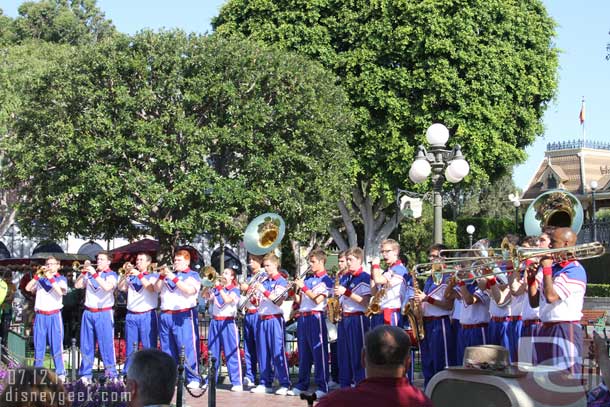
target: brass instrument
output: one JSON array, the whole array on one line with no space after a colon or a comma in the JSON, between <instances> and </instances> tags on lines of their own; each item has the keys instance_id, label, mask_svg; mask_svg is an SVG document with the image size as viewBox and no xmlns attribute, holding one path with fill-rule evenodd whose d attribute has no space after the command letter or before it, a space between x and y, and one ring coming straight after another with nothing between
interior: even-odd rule
<instances>
[{"instance_id":1,"label":"brass instrument","mask_svg":"<svg viewBox=\"0 0 610 407\"><path fill-rule=\"evenodd\" d=\"M48 270L46 266L41 266L37 268L35 273L39 278L43 278Z\"/></svg>"},{"instance_id":2,"label":"brass instrument","mask_svg":"<svg viewBox=\"0 0 610 407\"><path fill-rule=\"evenodd\" d=\"M403 308L402 310L402 314L407 317L414 334L414 336L420 343L425 337L424 325L423 318L423 311L420 303L417 303L414 298L410 298ZM414 267L409 270L413 281L413 286L415 293L421 292L419 288L415 267Z\"/></svg>"},{"instance_id":3,"label":"brass instrument","mask_svg":"<svg viewBox=\"0 0 610 407\"><path fill-rule=\"evenodd\" d=\"M443 279L444 274L451 273L449 274L454 274L456 270L455 267L446 267L447 263L439 261L434 261L436 262L416 264L413 268L414 272L417 277L426 277L431 276L433 280L436 285L440 285ZM456 262L452 262L448 264L453 264Z\"/></svg>"},{"instance_id":4,"label":"brass instrument","mask_svg":"<svg viewBox=\"0 0 610 407\"><path fill-rule=\"evenodd\" d=\"M290 290L295 286L295 280L305 278L307 274L311 271L311 267L307 267L304 271L299 274L296 278L291 280L287 285L285 289L275 298L274 298L272 302L277 305L279 303L287 298L287 295Z\"/></svg>"},{"instance_id":5,"label":"brass instrument","mask_svg":"<svg viewBox=\"0 0 610 407\"><path fill-rule=\"evenodd\" d=\"M257 255L263 255L275 249L280 243L285 233L285 223L280 215L273 213L266 213L257 217L251 221L245 230L243 240L247 251L252 254Z\"/></svg>"},{"instance_id":6,"label":"brass instrument","mask_svg":"<svg viewBox=\"0 0 610 407\"><path fill-rule=\"evenodd\" d=\"M334 296L328 298L327 303L327 310L328 320L334 324L338 323L342 319L341 310L341 305L338 297ZM337 288L340 284L340 279L341 275L339 271L337 271L335 278L334 284L334 288Z\"/></svg>"},{"instance_id":7,"label":"brass instrument","mask_svg":"<svg viewBox=\"0 0 610 407\"><path fill-rule=\"evenodd\" d=\"M133 264L129 263L131 262L126 262L122 267L117 270L119 271L117 271L120 277L125 277L125 276L130 274L134 268Z\"/></svg>"},{"instance_id":8,"label":"brass instrument","mask_svg":"<svg viewBox=\"0 0 610 407\"><path fill-rule=\"evenodd\" d=\"M92 266L90 267L95 267L98 265L95 263L91 263L87 260L81 265L82 264L78 261L73 261L72 265L72 269L76 271L80 272L82 268Z\"/></svg>"},{"instance_id":9,"label":"brass instrument","mask_svg":"<svg viewBox=\"0 0 610 407\"><path fill-rule=\"evenodd\" d=\"M262 267L251 279L246 292L242 297L238 305L238 310L243 312L253 296L257 294L256 283L261 283L265 281L268 277L268 273Z\"/></svg>"},{"instance_id":10,"label":"brass instrument","mask_svg":"<svg viewBox=\"0 0 610 407\"><path fill-rule=\"evenodd\" d=\"M547 226L562 227L570 227L575 233L579 232L583 224L584 218L584 212L580 201L572 194L564 190L554 189L541 194L529 205L524 217L524 228L527 236L540 235L543 228Z\"/></svg>"},{"instance_id":11,"label":"brass instrument","mask_svg":"<svg viewBox=\"0 0 610 407\"><path fill-rule=\"evenodd\" d=\"M371 299L367 308L365 312L365 316L369 317L372 315L376 315L381 312L381 308L380 304L382 300L386 293L386 284L383 284L377 291Z\"/></svg>"},{"instance_id":12,"label":"brass instrument","mask_svg":"<svg viewBox=\"0 0 610 407\"><path fill-rule=\"evenodd\" d=\"M224 287L228 283L225 277L218 275L214 267L208 265L203 271L203 277L201 283L205 290L206 289L214 287L218 285L223 285Z\"/></svg>"},{"instance_id":13,"label":"brass instrument","mask_svg":"<svg viewBox=\"0 0 610 407\"><path fill-rule=\"evenodd\" d=\"M538 248L518 247L513 249L514 259L520 263L526 260L543 257L553 257L554 262L589 259L602 256L605 252L605 248L600 242L592 242L579 245L545 249Z\"/></svg>"}]
</instances>

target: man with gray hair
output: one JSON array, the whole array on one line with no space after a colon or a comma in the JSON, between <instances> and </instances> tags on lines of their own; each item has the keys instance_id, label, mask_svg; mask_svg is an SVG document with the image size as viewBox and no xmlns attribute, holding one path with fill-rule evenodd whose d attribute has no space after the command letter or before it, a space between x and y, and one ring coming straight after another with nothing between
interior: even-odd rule
<instances>
[{"instance_id":1,"label":"man with gray hair","mask_svg":"<svg viewBox=\"0 0 610 407\"><path fill-rule=\"evenodd\" d=\"M387 325L380 325L366 334L362 354L362 364L365 369L366 378L352 388L343 388L333 392L321 399L317 406L324 407L354 405L374 405L379 407L392 406L427 407L432 407L432 402L422 391L409 384L406 374L410 364L410 341L408 335L399 327Z\"/></svg>"},{"instance_id":2,"label":"man with gray hair","mask_svg":"<svg viewBox=\"0 0 610 407\"><path fill-rule=\"evenodd\" d=\"M139 351L132 355L132 360L127 375L127 389L130 394L130 401L129 405L133 407L156 406L169 406L173 397L176 384L177 374L177 365L171 356L159 350L153 348Z\"/></svg>"}]
</instances>

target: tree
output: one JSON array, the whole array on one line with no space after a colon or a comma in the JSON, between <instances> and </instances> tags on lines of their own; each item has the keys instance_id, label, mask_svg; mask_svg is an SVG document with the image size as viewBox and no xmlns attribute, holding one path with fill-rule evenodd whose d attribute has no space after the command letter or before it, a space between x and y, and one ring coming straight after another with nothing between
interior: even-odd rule
<instances>
[{"instance_id":1,"label":"tree","mask_svg":"<svg viewBox=\"0 0 610 407\"><path fill-rule=\"evenodd\" d=\"M3 11L0 7L0 47L13 42L14 40L14 34L12 24L13 20L9 17L4 15Z\"/></svg>"},{"instance_id":2,"label":"tree","mask_svg":"<svg viewBox=\"0 0 610 407\"><path fill-rule=\"evenodd\" d=\"M117 37L96 45L81 47L69 62L44 75L44 82L34 88L31 101L17 122L16 131L1 143L14 170L4 175L12 186L20 185L24 197L17 214L26 233L33 234L42 229L49 236L62 236L69 232L95 237L151 235L158 237L165 257L177 243L203 232L221 233L235 241L241 234L249 216L273 209L285 218L292 236L324 230L339 197L347 192L353 163L348 145L352 122L345 94L334 84L335 78L318 64L297 56L244 41L235 41L184 34L180 31L154 33L147 30L131 38Z\"/></svg>"},{"instance_id":3,"label":"tree","mask_svg":"<svg viewBox=\"0 0 610 407\"><path fill-rule=\"evenodd\" d=\"M117 32L111 21L106 19L104 14L96 5L96 0L43 0L38 2L28 1L21 4L18 9L19 16L14 20L14 29L17 41L26 41L32 39L36 39L56 43L64 43L74 45L90 44L111 36Z\"/></svg>"},{"instance_id":4,"label":"tree","mask_svg":"<svg viewBox=\"0 0 610 407\"><path fill-rule=\"evenodd\" d=\"M452 213L452 219L456 219L459 216L474 216L496 218L514 218L514 207L508 196L519 192L513 181L511 173L506 173L493 182L485 181L477 185L472 185L465 187L457 183L447 196L450 198Z\"/></svg>"},{"instance_id":5,"label":"tree","mask_svg":"<svg viewBox=\"0 0 610 407\"><path fill-rule=\"evenodd\" d=\"M524 0L509 2L498 0L444 0L399 2L386 0L315 0L296 0L281 2L262 0L228 0L212 23L214 30L222 36L244 36L299 52L319 61L338 75L341 86L348 92L359 126L351 145L358 160L357 182L353 186L351 201L339 201L344 233L333 227L330 232L341 248L358 244L353 221L361 221L364 227L364 244L367 255L376 251L380 241L388 236L401 220L401 215L396 215L392 197L396 188L411 187L408 174L415 146L422 142L425 130L433 122L443 122L450 130L453 142L460 144L471 166L471 175L464 181L492 180L525 158L524 148L543 132L542 116L556 89L557 51L553 46L554 24L540 0Z\"/></svg>"}]
</instances>

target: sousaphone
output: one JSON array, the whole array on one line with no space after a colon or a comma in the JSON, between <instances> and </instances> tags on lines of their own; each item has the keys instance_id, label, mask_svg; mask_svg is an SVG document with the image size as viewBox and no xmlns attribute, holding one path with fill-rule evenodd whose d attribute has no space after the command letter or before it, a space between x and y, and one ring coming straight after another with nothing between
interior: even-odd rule
<instances>
[{"instance_id":1,"label":"sousaphone","mask_svg":"<svg viewBox=\"0 0 610 407\"><path fill-rule=\"evenodd\" d=\"M273 250L279 245L285 234L285 223L281 216L275 213L264 213L251 221L245 230L243 239L246 250L250 253L256 255L263 255Z\"/></svg>"},{"instance_id":2,"label":"sousaphone","mask_svg":"<svg viewBox=\"0 0 610 407\"><path fill-rule=\"evenodd\" d=\"M529 206L525 214L524 223L524 228L526 236L537 236L541 234L544 227L552 226L555 227L569 227L577 234L582 227L584 219L584 214L582 206L578 199L572 194L566 191L557 189L548 191L538 196Z\"/></svg>"}]
</instances>

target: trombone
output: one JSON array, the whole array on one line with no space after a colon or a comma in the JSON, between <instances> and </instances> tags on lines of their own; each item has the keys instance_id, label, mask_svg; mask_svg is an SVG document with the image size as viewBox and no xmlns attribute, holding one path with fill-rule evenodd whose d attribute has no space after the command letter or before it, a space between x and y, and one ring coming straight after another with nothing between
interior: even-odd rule
<instances>
[{"instance_id":1,"label":"trombone","mask_svg":"<svg viewBox=\"0 0 610 407\"><path fill-rule=\"evenodd\" d=\"M537 248L517 247L512 249L512 260L520 263L526 260L544 257L552 257L554 262L590 259L603 256L605 252L605 247L599 242L592 242L578 245L557 248L543 249Z\"/></svg>"}]
</instances>

